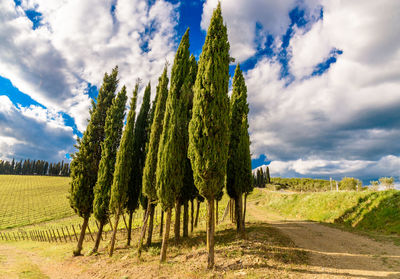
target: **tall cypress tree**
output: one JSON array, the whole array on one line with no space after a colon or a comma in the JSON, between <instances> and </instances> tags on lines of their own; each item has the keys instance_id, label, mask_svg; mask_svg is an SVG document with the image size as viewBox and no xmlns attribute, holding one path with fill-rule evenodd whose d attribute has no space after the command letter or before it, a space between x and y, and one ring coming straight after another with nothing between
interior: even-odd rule
<instances>
[{"instance_id":1,"label":"tall cypress tree","mask_svg":"<svg viewBox=\"0 0 400 279\"><path fill-rule=\"evenodd\" d=\"M180 199L184 209L183 214L183 236L188 237L189 217L189 201L193 201L193 199L197 196L198 192L194 184L193 176L193 172L190 161L187 156L187 151L189 139L188 128L189 123L191 119L192 114L193 98L193 87L196 79L197 71L197 63L194 56L192 54L189 60L189 73L186 77L182 90L181 107L180 113L182 114L181 118L184 122L182 125L184 137L185 157L184 182L181 190Z\"/></svg>"},{"instance_id":2,"label":"tall cypress tree","mask_svg":"<svg viewBox=\"0 0 400 279\"><path fill-rule=\"evenodd\" d=\"M114 249L116 233L117 233L119 218L124 206L128 199L128 190L132 172L132 160L134 137L134 131L136 111L136 104L139 84L137 81L130 105L130 109L128 114L126 126L125 127L117 154L115 167L113 181L111 188L109 209L111 213L115 213L115 220L114 229L111 241L109 255L112 256Z\"/></svg>"},{"instance_id":3,"label":"tall cypress tree","mask_svg":"<svg viewBox=\"0 0 400 279\"><path fill-rule=\"evenodd\" d=\"M183 185L185 158L186 160L186 150L184 132L184 127L185 119L182 119L181 106L182 108L182 89L185 79L189 72L190 67L189 60L189 28L183 36L175 56L174 62L171 73L171 83L169 92L166 103L166 109L163 122L163 130L161 136L157 160L156 181L158 197L163 209L167 211L166 225L162 245L160 260L165 262L166 258L167 240L169 236L169 230L171 215L171 209L178 200L181 189Z\"/></svg>"},{"instance_id":4,"label":"tall cypress tree","mask_svg":"<svg viewBox=\"0 0 400 279\"><path fill-rule=\"evenodd\" d=\"M128 198L127 202L126 207L129 213L128 238L128 245L130 245L130 238L133 212L138 208L139 204L139 200L142 190L142 184L143 170L145 162L146 154L146 146L148 134L150 103L151 86L149 82L145 89L142 104L135 124L134 137L132 159L132 170L131 177L128 190Z\"/></svg>"},{"instance_id":5,"label":"tall cypress tree","mask_svg":"<svg viewBox=\"0 0 400 279\"><path fill-rule=\"evenodd\" d=\"M228 157L229 135L229 100L228 96L229 74L229 64L230 60L229 51L229 45L226 27L223 22L220 3L219 3L213 14L199 61L198 71L194 88L193 110L192 119L189 125L189 153L194 175L194 181L199 193L207 199L208 207L207 245L208 249L208 268L214 267L214 239L215 225L214 218L215 214L214 209L214 200L223 187L226 173L226 166Z\"/></svg>"},{"instance_id":6,"label":"tall cypress tree","mask_svg":"<svg viewBox=\"0 0 400 279\"><path fill-rule=\"evenodd\" d=\"M105 139L102 145L102 155L100 163L97 182L94 188L94 196L93 209L95 218L99 221L99 228L94 247L92 252L97 252L101 238L103 227L107 222L109 214L109 211L110 189L113 182L113 178L117 149L118 149L122 133L125 107L127 99L125 85L113 101L112 105L108 111L105 124Z\"/></svg>"},{"instance_id":7,"label":"tall cypress tree","mask_svg":"<svg viewBox=\"0 0 400 279\"><path fill-rule=\"evenodd\" d=\"M235 200L235 213L237 229L237 233L244 238L244 229L242 219L242 214L243 210L242 203L242 196L245 191L251 184L251 161L249 145L248 122L247 116L249 111L247 100L247 90L242 72L238 63L236 68L233 80L233 90L230 102L230 133L229 156L227 167L227 183L226 183L228 195Z\"/></svg>"},{"instance_id":8,"label":"tall cypress tree","mask_svg":"<svg viewBox=\"0 0 400 279\"><path fill-rule=\"evenodd\" d=\"M105 134L104 128L107 112L112 103L118 83L117 77L118 73L118 67L115 67L110 75L106 73L103 79L103 83L100 89L96 102L92 101L92 108L90 112L90 121L83 135L82 139L78 139L76 147L78 150L74 155L71 164L71 184L69 199L71 206L78 215L84 219L76 250L74 251L74 255L80 255L87 225L90 216L92 212L93 202L93 188L96 183L99 163L101 158L101 144L104 140Z\"/></svg>"},{"instance_id":9,"label":"tall cypress tree","mask_svg":"<svg viewBox=\"0 0 400 279\"><path fill-rule=\"evenodd\" d=\"M158 148L163 127L163 120L165 111L166 101L168 94L168 84L169 80L167 74L167 65L166 65L162 74L159 79L156 93L155 102L152 109L153 114L147 155L143 172L143 193L147 198L149 202L149 205L153 205L157 199L156 186L156 172ZM150 214L148 239L147 244L150 244L152 235L152 231L154 214ZM144 226L147 226L146 221Z\"/></svg>"}]
</instances>

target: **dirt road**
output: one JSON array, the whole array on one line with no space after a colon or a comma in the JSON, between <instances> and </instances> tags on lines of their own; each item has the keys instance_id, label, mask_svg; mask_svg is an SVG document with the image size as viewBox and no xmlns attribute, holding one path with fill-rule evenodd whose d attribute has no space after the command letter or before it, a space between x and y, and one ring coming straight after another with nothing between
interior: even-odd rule
<instances>
[{"instance_id":1,"label":"dirt road","mask_svg":"<svg viewBox=\"0 0 400 279\"><path fill-rule=\"evenodd\" d=\"M305 278L400 278L400 247L388 242L381 242L375 241L367 237L344 231L314 222L294 220L286 220L279 216L267 212L257 207L253 202L248 203L250 218L265 222L276 228L293 240L298 248L309 252L310 258L309 276Z\"/></svg>"}]
</instances>

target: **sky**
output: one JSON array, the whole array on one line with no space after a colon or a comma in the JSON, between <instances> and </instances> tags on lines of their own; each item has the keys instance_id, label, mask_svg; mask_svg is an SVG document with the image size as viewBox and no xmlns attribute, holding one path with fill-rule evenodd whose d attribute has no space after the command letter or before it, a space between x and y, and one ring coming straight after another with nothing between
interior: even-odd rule
<instances>
[{"instance_id":1,"label":"sky","mask_svg":"<svg viewBox=\"0 0 400 279\"><path fill-rule=\"evenodd\" d=\"M222 12L228 31L230 54L236 60L230 67L230 74L234 73L235 63L240 63L247 85L250 111L249 124L253 168L269 164L272 176L334 178L349 176L360 178L365 183L383 176L393 176L399 182L400 158L400 35L400 1L386 0L354 0L350 1L330 0L221 0ZM186 28L190 28L190 51L199 58L212 12L219 1L215 0L180 1L176 0L1 0L0 5L0 159L39 159L51 161L67 160L74 151L74 144L85 130L92 99L96 97L105 72L110 72L115 65L120 66L119 86L126 84L130 97L137 77L143 81L138 103L140 107L145 84L151 80L153 99L158 79L166 62L172 64L179 41Z\"/></svg>"}]
</instances>

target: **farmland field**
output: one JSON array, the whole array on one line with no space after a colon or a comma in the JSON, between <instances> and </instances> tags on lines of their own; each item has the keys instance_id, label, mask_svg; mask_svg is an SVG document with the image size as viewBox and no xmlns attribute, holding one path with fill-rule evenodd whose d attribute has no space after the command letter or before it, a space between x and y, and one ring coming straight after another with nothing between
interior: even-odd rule
<instances>
[{"instance_id":1,"label":"farmland field","mask_svg":"<svg viewBox=\"0 0 400 279\"><path fill-rule=\"evenodd\" d=\"M71 216L75 214L70 207L67 198L70 178L66 177L29 176L14 175L0 175L0 230L9 228L13 228Z\"/></svg>"}]
</instances>

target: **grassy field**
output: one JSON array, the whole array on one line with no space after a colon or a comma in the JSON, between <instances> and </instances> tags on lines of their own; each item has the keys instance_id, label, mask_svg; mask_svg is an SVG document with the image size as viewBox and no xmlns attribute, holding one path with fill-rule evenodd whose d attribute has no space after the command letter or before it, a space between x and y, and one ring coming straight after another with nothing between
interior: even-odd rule
<instances>
[{"instance_id":1,"label":"grassy field","mask_svg":"<svg viewBox=\"0 0 400 279\"><path fill-rule=\"evenodd\" d=\"M3 229L19 227L51 220L60 219L74 215L73 211L70 207L67 198L69 183L69 178L63 177L31 176L11 175L0 175L0 230Z\"/></svg>"},{"instance_id":2,"label":"grassy field","mask_svg":"<svg viewBox=\"0 0 400 279\"><path fill-rule=\"evenodd\" d=\"M354 191L338 192L298 193L285 193L273 192L257 189L250 199L257 200L257 205L265 209L288 217L330 223L339 223L351 227L369 231L374 231L389 234L400 234L400 192L395 190L378 192L368 191L358 192Z\"/></svg>"},{"instance_id":3,"label":"grassy field","mask_svg":"<svg viewBox=\"0 0 400 279\"><path fill-rule=\"evenodd\" d=\"M70 178L60 177L34 176L0 175L0 230L11 232L22 229L26 231L35 230L44 230L70 227L69 233L72 234L71 225L73 225L77 228L82 222L82 218L75 214L71 208L67 199ZM141 208L134 213L133 228L141 226L144 212ZM228 200L226 196L220 201L219 216L222 216ZM205 220L206 212L205 203L201 204L199 218L201 223ZM155 208L155 226L159 225L161 211L159 207ZM89 223L89 227L93 233L97 230L97 226L94 218L90 218ZM125 228L125 223L121 217L118 228ZM108 223L103 231L111 231L111 227ZM125 220L128 221L128 215L124 214Z\"/></svg>"}]
</instances>

